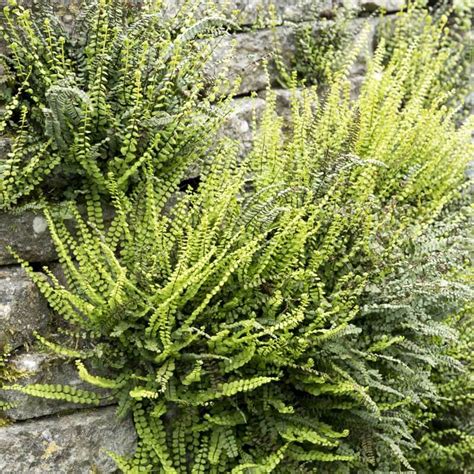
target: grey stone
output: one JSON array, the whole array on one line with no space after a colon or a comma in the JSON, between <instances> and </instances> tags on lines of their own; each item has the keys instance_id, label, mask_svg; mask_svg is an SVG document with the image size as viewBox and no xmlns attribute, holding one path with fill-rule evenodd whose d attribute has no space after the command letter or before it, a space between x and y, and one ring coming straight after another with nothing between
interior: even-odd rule
<instances>
[{"instance_id":1,"label":"grey stone","mask_svg":"<svg viewBox=\"0 0 474 474\"><path fill-rule=\"evenodd\" d=\"M56 254L54 246L47 228L47 224L45 219L40 211L31 210L18 214L0 213L0 265L5 265L15 263L15 259L7 248L10 246L24 259L33 262L48 262L56 259Z\"/></svg>"},{"instance_id":2,"label":"grey stone","mask_svg":"<svg viewBox=\"0 0 474 474\"><path fill-rule=\"evenodd\" d=\"M287 89L273 89L276 97L276 108L278 113L286 120L291 120L291 108L293 100L297 99L301 97L304 89L289 90Z\"/></svg>"},{"instance_id":3,"label":"grey stone","mask_svg":"<svg viewBox=\"0 0 474 474\"><path fill-rule=\"evenodd\" d=\"M264 112L267 104L266 100L267 90L259 92L256 97L243 97L234 99L232 107L233 111L227 118L221 131L221 134L238 142L240 146L240 153L242 157L251 149L255 132L255 119L257 120L256 124L258 129L259 120ZM283 117L286 124L291 120L291 103L293 98L301 96L302 89L298 89L294 91L286 89L273 88L271 93L275 93L276 99L276 108L279 115ZM362 64L354 69L354 73L350 78L352 88L351 91L354 98L357 96L365 76L357 73L362 69Z\"/></svg>"},{"instance_id":4,"label":"grey stone","mask_svg":"<svg viewBox=\"0 0 474 474\"><path fill-rule=\"evenodd\" d=\"M280 45L283 55L287 57L294 53L294 43L292 34L294 27L286 26L276 27L275 32L268 29L226 36L217 38L213 58L207 68L207 73L211 76L217 75L221 70L224 59L233 47L234 53L226 74L230 81L241 80L238 95L261 90L266 88L268 84L268 77L266 72L265 63L270 63L276 45L275 38ZM276 76L274 71L269 71L273 80Z\"/></svg>"},{"instance_id":5,"label":"grey stone","mask_svg":"<svg viewBox=\"0 0 474 474\"><path fill-rule=\"evenodd\" d=\"M285 0L215 0L215 5L222 8L223 15L237 11L237 21L239 25L256 27L268 25L272 21L269 16L269 10L272 5L275 10L276 19L278 23L286 21L303 21L331 11L335 6L339 4L340 0L295 0L291 1ZM80 0L52 0L56 12L66 25L71 24L79 13L80 5ZM183 4L185 0L164 0L164 14L169 17L175 15ZM32 0L21 0L21 4L29 8L38 1ZM196 16L201 18L204 14L204 6L198 9ZM137 8L143 1L141 0L135 0L129 4ZM387 0L394 3L399 0ZM5 4L5 0L0 1Z\"/></svg>"},{"instance_id":6,"label":"grey stone","mask_svg":"<svg viewBox=\"0 0 474 474\"><path fill-rule=\"evenodd\" d=\"M278 75L272 66L272 59L276 47L278 47L285 62L290 64L295 51L294 33L296 26L279 26L273 30L267 29L221 37L216 40L216 46L213 58L208 68L208 75L213 76L217 75L222 66L223 60L233 45L235 53L232 57L232 61L228 66L227 76L231 81L238 80L242 81L237 95L248 94L253 91L260 91L265 89L269 82L274 86L278 86ZM356 19L351 24L351 29L356 33L354 43L363 30L365 24L369 23L369 31L356 62L351 71L352 76L360 76L365 70L366 58L373 50L377 19L370 19L366 20ZM309 22L305 24L312 27L316 34L319 27L319 22Z\"/></svg>"},{"instance_id":7,"label":"grey stone","mask_svg":"<svg viewBox=\"0 0 474 474\"><path fill-rule=\"evenodd\" d=\"M10 362L12 369L24 375L19 378L15 383L22 385L39 384L52 384L67 385L77 389L82 389L98 393L103 399L102 406L113 404L112 399L108 397L109 393L91 386L80 379L74 364L65 361L60 357L41 352L32 351L15 356ZM0 398L15 405L14 408L5 411L5 415L12 420L23 420L50 415L84 407L84 405L70 403L58 400L51 400L29 396L18 391L6 390L0 390Z\"/></svg>"},{"instance_id":8,"label":"grey stone","mask_svg":"<svg viewBox=\"0 0 474 474\"><path fill-rule=\"evenodd\" d=\"M221 8L224 15L236 14L236 20L239 25L244 26L251 26L254 28L260 28L268 26L273 22L280 24L286 21L298 22L305 21L312 19L333 9L335 2L328 0L323 0L319 2L312 0L295 0L291 1L285 0L215 0L214 4ZM177 13L184 0L165 0L165 10L167 17ZM205 15L205 7L196 13L199 17ZM271 7L274 11L274 18L271 17L270 12Z\"/></svg>"},{"instance_id":9,"label":"grey stone","mask_svg":"<svg viewBox=\"0 0 474 474\"><path fill-rule=\"evenodd\" d=\"M9 246L23 259L29 262L36 262L47 263L57 261L57 255L54 244L51 238L46 221L41 210L28 210L18 214L12 213L0 212L0 265L7 265L16 263L16 259L10 253ZM104 221L107 226L112 220L115 212L111 206L104 206L103 213ZM65 219L65 224L73 234L74 232L74 220L71 215L67 215L63 212ZM86 215L84 206L79 206L79 210L84 217ZM62 206L58 205L56 209L60 210Z\"/></svg>"},{"instance_id":10,"label":"grey stone","mask_svg":"<svg viewBox=\"0 0 474 474\"><path fill-rule=\"evenodd\" d=\"M350 70L350 79L353 86L353 91L355 85L359 85L367 69L367 62L368 60L374 52L376 45L376 37L380 22L379 18L372 18L370 19L356 19L352 21L350 26L355 35L356 39L363 35L365 26L368 28L367 35L362 46L359 54L356 60ZM358 86L354 89L358 90Z\"/></svg>"},{"instance_id":11,"label":"grey stone","mask_svg":"<svg viewBox=\"0 0 474 474\"><path fill-rule=\"evenodd\" d=\"M351 76L351 95L352 99L356 99L358 96L365 79L365 75L362 74L360 75L355 74Z\"/></svg>"},{"instance_id":12,"label":"grey stone","mask_svg":"<svg viewBox=\"0 0 474 474\"><path fill-rule=\"evenodd\" d=\"M291 1L285 0L232 0L229 2L226 0L217 0L218 4L229 4L226 10L230 12L234 10L239 10L238 22L242 25L250 25L257 28L269 26L270 22L276 20L277 24L281 24L285 22L301 22L313 20L321 16L330 16L333 11L338 7L343 6L360 10L372 11L378 9L382 9L390 13L401 10L406 4L406 0L295 0ZM273 6L276 18L271 20L269 13L271 7ZM177 0L168 0L175 4Z\"/></svg>"},{"instance_id":13,"label":"grey stone","mask_svg":"<svg viewBox=\"0 0 474 474\"><path fill-rule=\"evenodd\" d=\"M400 11L405 7L407 2L404 0L358 0L358 3L361 8L368 11L371 11L379 9L385 10L385 11L390 13Z\"/></svg>"},{"instance_id":14,"label":"grey stone","mask_svg":"<svg viewBox=\"0 0 474 474\"><path fill-rule=\"evenodd\" d=\"M227 118L222 129L221 133L226 136L236 141L240 146L240 152L243 157L251 149L254 136L256 130L255 125L258 129L259 120L264 112L267 104L266 100L267 90L258 93L258 96L252 97L242 97L234 100L232 106L232 112ZM272 89L276 97L276 104L277 112L286 120L290 119L291 100L294 92L286 89ZM300 96L300 90L296 90L296 95Z\"/></svg>"},{"instance_id":15,"label":"grey stone","mask_svg":"<svg viewBox=\"0 0 474 474\"><path fill-rule=\"evenodd\" d=\"M277 4L277 14L280 15L283 21L303 22L317 18L319 16L329 14L337 6L338 2L334 0L320 0L319 2L314 0L302 0L291 2L280 0Z\"/></svg>"},{"instance_id":16,"label":"grey stone","mask_svg":"<svg viewBox=\"0 0 474 474\"><path fill-rule=\"evenodd\" d=\"M286 0L215 0L215 4L223 9L223 13L238 12L237 20L240 25L259 27L268 25L270 21L269 14L270 7L274 6L277 22L281 23L285 21L300 22L312 19L322 14L328 14L338 6L343 5L350 8L362 8L368 10L382 8L388 12L398 11L406 4L406 0ZM77 0L53 0L54 9L66 25L72 23L79 12L81 2ZM185 0L164 0L165 15L170 16L175 15ZM28 7L38 2L34 0L23 0L19 2ZM135 0L129 4L136 7L141 4L143 0ZM198 10L197 16L203 16L204 7ZM2 0L1 4L6 2Z\"/></svg>"},{"instance_id":17,"label":"grey stone","mask_svg":"<svg viewBox=\"0 0 474 474\"><path fill-rule=\"evenodd\" d=\"M46 302L34 284L26 274L20 267L8 267L6 268L0 268L0 351L7 347L14 349L31 340L33 332L42 330L46 327L50 319L50 314Z\"/></svg>"},{"instance_id":18,"label":"grey stone","mask_svg":"<svg viewBox=\"0 0 474 474\"><path fill-rule=\"evenodd\" d=\"M0 138L0 161L5 159L7 158L7 154L10 152L11 148L11 141L10 139L5 137L6 138ZM0 108L0 116L1 116L3 112ZM3 71L0 71L0 77L3 73Z\"/></svg>"},{"instance_id":19,"label":"grey stone","mask_svg":"<svg viewBox=\"0 0 474 474\"><path fill-rule=\"evenodd\" d=\"M233 111L227 118L225 122L221 133L226 136L235 140L239 143L241 156L250 150L252 144L254 131L253 125L254 119L258 119L261 115L265 108L266 104L264 98L254 97L237 98L233 102Z\"/></svg>"},{"instance_id":20,"label":"grey stone","mask_svg":"<svg viewBox=\"0 0 474 474\"><path fill-rule=\"evenodd\" d=\"M237 12L237 23L242 26L251 26L256 29L268 27L273 21L280 25L286 22L301 22L313 20L321 16L330 16L335 9L341 6L353 9L371 11L378 9L382 9L390 13L401 10L406 4L406 0L291 0L215 0L214 4L222 8L223 13L227 15ZM168 16L176 14L184 0L165 0L165 11ZM275 18L270 17L270 8L274 10ZM204 8L196 14L204 17Z\"/></svg>"},{"instance_id":21,"label":"grey stone","mask_svg":"<svg viewBox=\"0 0 474 474\"><path fill-rule=\"evenodd\" d=\"M110 473L117 472L114 462L107 454L107 450L124 455L132 453L136 442L136 437L132 422L128 419L121 421L116 418L114 406L91 411L88 410L65 416L45 418L38 420L13 424L0 429L0 473L5 474L71 474Z\"/></svg>"}]
</instances>

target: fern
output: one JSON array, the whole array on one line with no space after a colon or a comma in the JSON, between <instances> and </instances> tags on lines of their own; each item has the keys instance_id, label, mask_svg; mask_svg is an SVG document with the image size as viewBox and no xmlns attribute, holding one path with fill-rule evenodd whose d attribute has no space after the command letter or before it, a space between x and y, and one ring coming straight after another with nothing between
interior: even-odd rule
<instances>
[{"instance_id":1,"label":"fern","mask_svg":"<svg viewBox=\"0 0 474 474\"><path fill-rule=\"evenodd\" d=\"M36 397L57 400L63 400L74 403L97 405L100 403L100 399L96 393L74 388L67 386L38 384L26 385L28 386L13 385L5 386L3 390L12 390L17 391Z\"/></svg>"},{"instance_id":2,"label":"fern","mask_svg":"<svg viewBox=\"0 0 474 474\"><path fill-rule=\"evenodd\" d=\"M225 139L215 147L196 190L179 191L173 170L160 181L156 173L167 166L144 153L141 177L129 193L119 175L101 176L116 210L112 223L106 227L97 192L88 192L85 217L72 208L77 225L74 233L50 211L45 212L68 284L39 277L26 262L21 262L56 311L88 341L88 352L80 355L66 344L49 343L49 348L78 360L79 375L92 385L112 390L120 415L132 414L138 437L136 453L129 459L113 456L123 471L206 472L288 472L398 470L411 469L421 427L419 413L440 399L436 384L437 371L459 369L458 356L449 352L458 335L450 318L473 297L471 287L459 276L468 265L464 233L469 223L464 171L472 150L469 123L458 129L449 110L425 98L434 75L427 73L419 78L424 87L414 93L407 78L421 58L404 44L385 66L383 44L372 59L359 99L351 100L346 70L336 74L327 97L321 102L312 88L293 98L291 123L286 131L271 95L251 152L241 161L236 145ZM100 403L100 396L86 392L68 392L66 387L34 386L12 388L51 398ZM114 165L118 171L134 147L135 124L132 112L124 123L131 138ZM86 366L109 368L107 378L87 370ZM83 140L77 147L90 153L90 144ZM442 57L432 54L436 67L441 66ZM142 100L137 88L129 97Z\"/></svg>"},{"instance_id":3,"label":"fern","mask_svg":"<svg viewBox=\"0 0 474 474\"><path fill-rule=\"evenodd\" d=\"M73 32L66 31L60 25L52 8L46 3L40 9L30 10L12 2L3 10L2 29L9 51L8 69L11 98L6 104L0 130L14 137L16 145L0 170L0 208L9 209L28 200L37 199L42 193L53 194L46 178L54 173L74 182L74 189L60 188L53 197L79 196L84 192L93 192L107 199L106 177L112 172L120 188L126 192L132 190L143 169L145 162L154 162L157 175L164 176L176 168L176 180L180 180L190 165L206 156L214 135L225 117L229 99L220 94L227 82L224 73L207 85L203 79L205 67L212 54L212 39L234 25L232 20L213 14L198 21L191 16L166 18L159 6L128 10L122 1L111 0L97 1L83 4L84 14L78 20Z\"/></svg>"},{"instance_id":4,"label":"fern","mask_svg":"<svg viewBox=\"0 0 474 474\"><path fill-rule=\"evenodd\" d=\"M451 108L456 109L457 114L460 118L469 116L469 103L468 96L472 89L470 82L470 57L472 50L470 43L470 18L468 5L463 2L452 2L443 0L428 5L424 2L416 1L409 2L404 10L398 14L394 22L384 22L377 35L387 42L387 59L403 44L408 45L411 37L416 36L418 44L417 53L420 57L417 63L416 70L412 71L408 80L413 91L419 86L418 77L425 74L422 70L433 70L433 64L431 58L433 53L444 57L444 67L440 68L434 67L435 78L428 92L429 98L446 104Z\"/></svg>"}]
</instances>

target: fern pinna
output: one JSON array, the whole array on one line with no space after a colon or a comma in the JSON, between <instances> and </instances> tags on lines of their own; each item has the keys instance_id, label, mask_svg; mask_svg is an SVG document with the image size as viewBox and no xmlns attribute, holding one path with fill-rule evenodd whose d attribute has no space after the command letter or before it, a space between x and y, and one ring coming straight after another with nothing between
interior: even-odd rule
<instances>
[{"instance_id":1,"label":"fern pinna","mask_svg":"<svg viewBox=\"0 0 474 474\"><path fill-rule=\"evenodd\" d=\"M90 384L109 390L117 402L119 415L132 415L138 436L137 452L129 458L110 453L123 472L209 473L393 471L411 469L420 426L418 412L437 399L436 371L464 369L448 351L457 334L449 320L473 295L458 273L466 263L466 243L459 236L469 223L463 194L464 170L472 150L469 124L456 130L449 111L427 97L433 74L420 77L423 86L412 92L408 78L418 58L407 46L385 67L383 44L372 61L359 100L351 101L346 73L337 74L326 99L320 102L312 89L293 100L290 131L285 136L283 120L275 111L276 98L269 93L268 106L250 154L239 162L236 144L224 141L214 148L213 164L203 169L198 189L178 192L176 186L156 179L156 163L145 159L142 180L127 194L114 174L108 175L105 183L116 212L110 225L102 223L100 203L90 199L85 214L70 206L77 225L73 233L50 209L45 211L66 279L64 287L47 268L44 276L22 262L54 310L84 337L84 346L56 342L53 335L39 340L52 350L77 361L79 376ZM8 388L40 396L97 404L98 394L49 385L12 386ZM108 368L108 376L98 375L101 368Z\"/></svg>"},{"instance_id":2,"label":"fern pinna","mask_svg":"<svg viewBox=\"0 0 474 474\"><path fill-rule=\"evenodd\" d=\"M3 10L2 28L9 54L1 59L7 78L2 85L6 102L0 130L10 136L11 150L0 169L0 207L8 209L29 197L36 198L43 192L52 198L63 197L71 198L82 193L102 195L107 193L106 174L113 171L122 190L132 187L145 161L152 160L157 174L173 181L195 161L204 156L214 132L222 121L224 101L220 92L231 89L225 77L225 67L215 78L206 73L206 68L218 40L214 38L234 26L231 20L224 18L215 7L206 9L208 16L195 17L200 1L188 2L174 15L165 15L165 9L146 3L140 8L130 10L126 2L119 0L90 0L83 3L73 31L65 30L47 0L35 9L24 8L11 1ZM52 184L45 178L58 175Z\"/></svg>"}]
</instances>

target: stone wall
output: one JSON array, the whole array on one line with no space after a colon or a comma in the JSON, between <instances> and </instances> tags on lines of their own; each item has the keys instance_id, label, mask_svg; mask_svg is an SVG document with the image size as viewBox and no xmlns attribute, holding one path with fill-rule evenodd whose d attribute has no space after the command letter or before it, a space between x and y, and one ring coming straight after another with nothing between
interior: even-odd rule
<instances>
[{"instance_id":1,"label":"stone wall","mask_svg":"<svg viewBox=\"0 0 474 474\"><path fill-rule=\"evenodd\" d=\"M6 412L14 423L0 429L0 470L1 474L42 473L65 473L114 472L113 464L107 455L106 449L122 453L133 451L135 436L131 420L119 421L115 418L113 405L90 410L57 401L28 398L15 392L0 393L3 398L15 403L16 407ZM32 344L35 331L43 332L55 324L54 318L38 291L9 253L8 246L13 246L20 255L34 264L39 272L44 265L55 268L56 256L44 219L38 212L29 211L18 215L0 214L0 352L8 346L13 352L12 363L15 368L28 374L19 383L50 383L69 384L79 387L84 383L78 378L74 367L59 358L40 351ZM235 110L228 119L224 133L238 139L245 149L251 142L251 124L253 114L261 112L265 106L265 91L267 83L263 62L272 49L272 32L265 25L265 10L271 0L233 0L230 7L241 10L240 21L245 29L221 40L217 52L217 56L224 53L234 41L236 56L232 63L230 73L236 77L242 77L242 82L235 104ZM308 22L317 27L317 20L311 7L315 0L272 0L276 6L278 24L276 31L287 57L294 52L293 32L297 23ZM351 6L360 6L365 13L380 7L392 13L402 8L403 0L350 0ZM77 1L56 0L55 4L65 23L72 23L77 12ZM353 83L357 86L364 69L361 62L353 71ZM326 0L322 13L327 16L339 2ZM278 90L278 98L283 108L288 102L288 91ZM180 0L168 0L170 12ZM370 52L373 40L371 35L365 49ZM364 19L355 19L356 24ZM5 152L0 146L0 153Z\"/></svg>"}]
</instances>

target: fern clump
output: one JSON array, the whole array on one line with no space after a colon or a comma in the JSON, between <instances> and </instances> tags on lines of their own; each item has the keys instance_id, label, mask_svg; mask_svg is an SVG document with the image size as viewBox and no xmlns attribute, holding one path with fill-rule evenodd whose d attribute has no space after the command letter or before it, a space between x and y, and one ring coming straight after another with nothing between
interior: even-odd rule
<instances>
[{"instance_id":1,"label":"fern clump","mask_svg":"<svg viewBox=\"0 0 474 474\"><path fill-rule=\"evenodd\" d=\"M458 337L447 318L472 296L468 286L459 281L454 270L465 265L465 246L455 237L468 223L462 199L463 173L472 151L469 125L457 130L450 110L426 99L434 75L419 77L423 87L406 94L418 56L402 44L400 53L385 67L383 45L373 59L358 101L352 101L346 73L337 74L323 103L311 89L293 101L290 133L283 135L283 120L275 111L275 97L269 94L269 105L249 156L239 162L236 144L225 141L215 148L213 163L203 171L199 187L170 196L170 184L157 180L154 160L145 160L142 179L128 196L115 176L108 175L106 185L116 211L107 231L100 219L100 204L90 201L86 219L72 206L76 224L75 236L50 210L45 213L68 284L63 287L49 271L46 280L22 262L52 306L87 342L82 346L40 339L51 349L76 360L81 379L113 392L120 414L132 413L139 440L135 455L129 459L110 453L124 472L314 472L320 470L412 469L409 460L416 445L414 430L419 428L417 412L437 397L433 373L444 368L463 369L454 358L446 357L446 347ZM26 390L32 395L96 404L94 394L72 393L69 387L31 385ZM109 377L97 376L94 368L107 367Z\"/></svg>"},{"instance_id":2,"label":"fern clump","mask_svg":"<svg viewBox=\"0 0 474 474\"><path fill-rule=\"evenodd\" d=\"M132 415L138 437L137 451L130 459L110 453L123 472L211 473L282 472L356 472L410 470L419 460L415 454L421 426L419 413L440 400L435 381L444 371L462 373L463 367L452 347L459 335L450 320L473 296L462 276L469 248L461 237L469 222L468 205L464 202L465 168L472 155L470 122L457 129L450 109L429 96L446 56L431 51L431 70L419 67L420 55L406 43L400 44L388 62L383 42L371 61L358 100L351 99L348 72L336 72L323 102L312 88L294 96L290 125L284 125L272 93L250 153L240 161L237 144L224 139L213 148L211 164L203 168L198 188L180 190L173 174L157 179L165 165L152 154L139 152L140 178L127 186L135 170L125 176L114 166L91 183L102 182L103 190L87 194L85 214L72 203L69 211L77 224L72 231L51 208L44 211L65 277L64 286L46 267L43 275L21 262L55 311L81 340L39 336L41 344L75 362L81 379L104 390L117 401L119 415ZM36 396L94 405L100 404L100 395L64 385L4 386ZM105 226L99 192L110 196L115 212L111 223ZM412 89L413 74L418 74L419 88ZM345 61L355 60L356 50Z\"/></svg>"},{"instance_id":3,"label":"fern clump","mask_svg":"<svg viewBox=\"0 0 474 474\"><path fill-rule=\"evenodd\" d=\"M114 173L120 190L132 189L146 161L153 162L156 174L173 183L179 180L189 165L205 155L212 137L222 119L224 100L220 94L228 86L224 71L213 79L204 73L212 53L214 36L223 34L233 23L221 15L217 9L207 9L208 16L197 20L194 14L200 2L188 2L173 16L166 16L161 8L147 3L141 8L130 10L122 0L91 0L83 3L73 31L65 30L47 1L34 11L11 2L3 9L2 30L9 54L1 59L8 78L2 85L6 102L0 130L11 138L11 150L0 169L0 207L8 209L27 198L38 198L42 192L54 197L72 198L85 193L98 197L107 193L106 178L108 173ZM66 187L60 184L48 185L48 179L55 173L66 179Z\"/></svg>"},{"instance_id":4,"label":"fern clump","mask_svg":"<svg viewBox=\"0 0 474 474\"><path fill-rule=\"evenodd\" d=\"M454 109L464 110L463 115L468 115L466 100L472 89L472 60L472 36L470 11L467 4L463 5L463 2L452 2L444 1L436 2L429 8L424 0L415 0L409 2L404 10L398 13L394 21L383 21L378 33L380 38L387 42L387 61L402 44L409 45L420 56L416 63L416 68L412 71L410 81L412 90L416 90L419 86L419 79L433 68L432 59L433 55L442 56L443 67L435 70L436 77L432 84L428 95L431 100L437 100L448 105Z\"/></svg>"}]
</instances>

